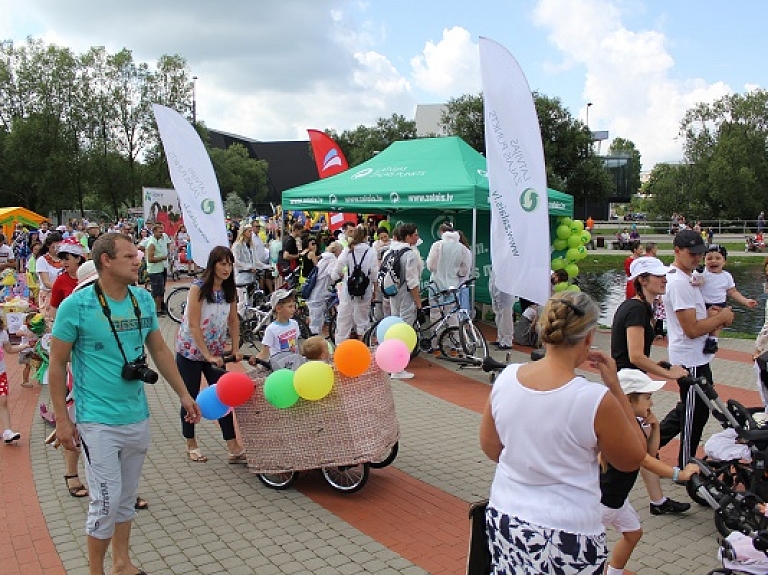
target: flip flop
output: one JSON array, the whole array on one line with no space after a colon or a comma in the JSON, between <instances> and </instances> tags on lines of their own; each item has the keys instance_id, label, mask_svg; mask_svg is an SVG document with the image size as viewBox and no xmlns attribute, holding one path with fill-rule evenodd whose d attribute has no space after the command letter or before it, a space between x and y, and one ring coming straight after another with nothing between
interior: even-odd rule
<instances>
[{"instance_id":1,"label":"flip flop","mask_svg":"<svg viewBox=\"0 0 768 575\"><path fill-rule=\"evenodd\" d=\"M149 505L149 503L144 499L140 497L137 497L136 501L134 506L135 510L141 510L148 509Z\"/></svg>"},{"instance_id":2,"label":"flip flop","mask_svg":"<svg viewBox=\"0 0 768 575\"><path fill-rule=\"evenodd\" d=\"M202 463L207 462L208 459L202 454L199 448L192 449L188 449L187 452L189 459L193 462Z\"/></svg>"},{"instance_id":3,"label":"flip flop","mask_svg":"<svg viewBox=\"0 0 768 575\"><path fill-rule=\"evenodd\" d=\"M228 453L228 464L247 464L246 452L243 448L239 453L235 454L231 453Z\"/></svg>"}]
</instances>

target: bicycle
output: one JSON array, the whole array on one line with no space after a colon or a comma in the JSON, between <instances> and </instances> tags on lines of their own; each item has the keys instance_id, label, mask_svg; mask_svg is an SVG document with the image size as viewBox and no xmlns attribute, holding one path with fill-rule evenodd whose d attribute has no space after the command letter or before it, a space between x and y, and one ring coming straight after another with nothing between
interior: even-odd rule
<instances>
[{"instance_id":1,"label":"bicycle","mask_svg":"<svg viewBox=\"0 0 768 575\"><path fill-rule=\"evenodd\" d=\"M427 298L427 305L422 306L423 312L427 314L432 310L438 310L440 317L433 322L429 319L426 325L421 325L417 318L413 325L417 335L417 344L411 354L412 358L417 356L421 350L428 351L435 349L433 342L437 337L437 348L444 357L451 357L461 354L471 357L480 358L490 355L487 341L480 330L474 323L470 313L466 310L460 307L458 292L465 287L469 287L476 279L471 277L457 287L441 291L434 291L431 287L433 304ZM368 328L363 338L364 343L369 346L378 344L376 329L381 320L378 320ZM454 321L458 325L449 325Z\"/></svg>"}]
</instances>

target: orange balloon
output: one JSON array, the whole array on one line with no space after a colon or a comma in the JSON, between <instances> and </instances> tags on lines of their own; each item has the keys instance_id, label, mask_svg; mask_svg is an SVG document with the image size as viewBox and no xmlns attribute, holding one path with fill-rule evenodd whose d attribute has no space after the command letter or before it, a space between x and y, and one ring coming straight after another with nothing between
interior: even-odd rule
<instances>
[{"instance_id":1,"label":"orange balloon","mask_svg":"<svg viewBox=\"0 0 768 575\"><path fill-rule=\"evenodd\" d=\"M338 345L334 353L334 363L339 372L350 377L356 377L362 375L370 366L372 357L369 349L361 340L350 339L344 341Z\"/></svg>"}]
</instances>

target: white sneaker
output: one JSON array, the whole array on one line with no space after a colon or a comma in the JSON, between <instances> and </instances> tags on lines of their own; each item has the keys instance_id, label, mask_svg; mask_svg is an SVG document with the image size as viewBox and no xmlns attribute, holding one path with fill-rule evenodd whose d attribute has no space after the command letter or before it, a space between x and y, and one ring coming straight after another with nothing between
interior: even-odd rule
<instances>
[{"instance_id":1,"label":"white sneaker","mask_svg":"<svg viewBox=\"0 0 768 575\"><path fill-rule=\"evenodd\" d=\"M3 440L6 444L10 444L15 441L19 440L21 436L20 433L8 429L3 432Z\"/></svg>"},{"instance_id":2,"label":"white sneaker","mask_svg":"<svg viewBox=\"0 0 768 575\"><path fill-rule=\"evenodd\" d=\"M394 379L410 379L414 378L414 373L410 372L404 370L399 372L391 374L391 378Z\"/></svg>"}]
</instances>

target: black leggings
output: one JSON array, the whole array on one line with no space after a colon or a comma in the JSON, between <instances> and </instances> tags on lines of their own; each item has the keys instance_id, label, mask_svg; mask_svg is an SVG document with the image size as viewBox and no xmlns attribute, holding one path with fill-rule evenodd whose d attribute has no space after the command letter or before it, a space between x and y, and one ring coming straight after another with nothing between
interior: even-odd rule
<instances>
[{"instance_id":1,"label":"black leggings","mask_svg":"<svg viewBox=\"0 0 768 575\"><path fill-rule=\"evenodd\" d=\"M197 398L200 391L201 377L204 374L208 385L214 385L222 374L220 370L215 369L211 364L205 361L190 360L177 353L176 362L178 369L189 393L193 398ZM222 432L222 436L225 441L231 440L236 438L233 415L231 412L218 420ZM186 411L182 406L180 412L183 436L189 440L195 437L195 425L185 421Z\"/></svg>"}]
</instances>

